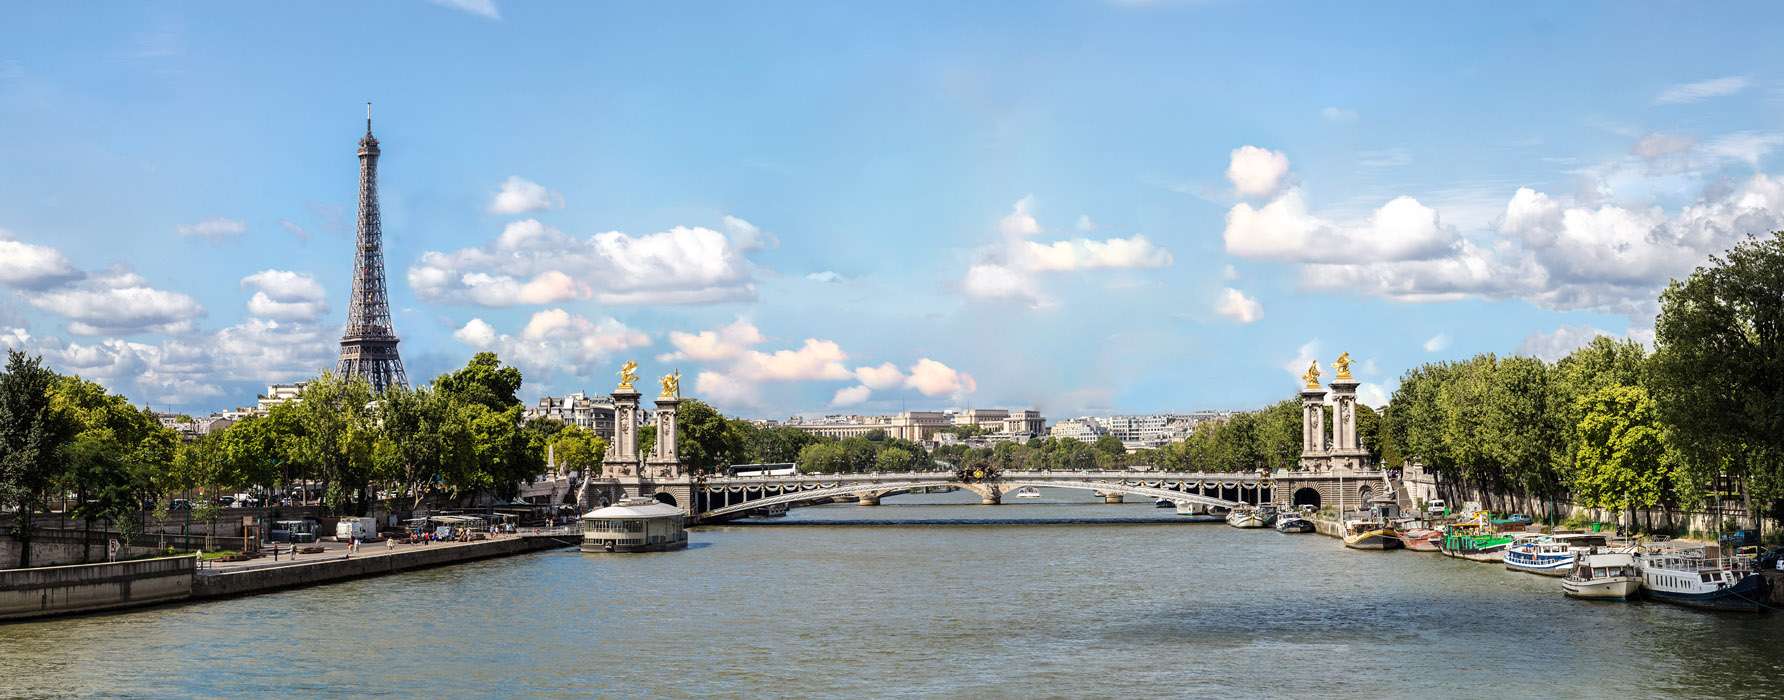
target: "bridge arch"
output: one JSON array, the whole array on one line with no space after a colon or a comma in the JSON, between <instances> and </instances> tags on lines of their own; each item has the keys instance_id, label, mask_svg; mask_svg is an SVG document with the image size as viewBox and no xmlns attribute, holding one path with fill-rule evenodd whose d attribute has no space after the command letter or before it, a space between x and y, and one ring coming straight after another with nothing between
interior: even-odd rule
<instances>
[{"instance_id":1,"label":"bridge arch","mask_svg":"<svg viewBox=\"0 0 1784 700\"><path fill-rule=\"evenodd\" d=\"M673 494L659 491L653 495L656 501L667 505L679 507L679 504Z\"/></svg>"},{"instance_id":2,"label":"bridge arch","mask_svg":"<svg viewBox=\"0 0 1784 700\"><path fill-rule=\"evenodd\" d=\"M1312 487L1302 487L1297 489L1292 493L1291 500L1291 505L1297 507L1305 505L1310 505L1318 509L1321 505L1321 496L1318 490Z\"/></svg>"}]
</instances>

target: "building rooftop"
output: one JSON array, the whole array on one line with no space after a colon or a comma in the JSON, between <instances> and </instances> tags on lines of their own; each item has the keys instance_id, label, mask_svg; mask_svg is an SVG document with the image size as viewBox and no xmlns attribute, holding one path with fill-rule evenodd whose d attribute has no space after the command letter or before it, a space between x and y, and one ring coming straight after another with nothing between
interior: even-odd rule
<instances>
[{"instance_id":1,"label":"building rooftop","mask_svg":"<svg viewBox=\"0 0 1784 700\"><path fill-rule=\"evenodd\" d=\"M588 519L643 518L676 516L685 514L680 508L663 503L651 498L638 497L624 499L613 505L592 511L581 517Z\"/></svg>"}]
</instances>

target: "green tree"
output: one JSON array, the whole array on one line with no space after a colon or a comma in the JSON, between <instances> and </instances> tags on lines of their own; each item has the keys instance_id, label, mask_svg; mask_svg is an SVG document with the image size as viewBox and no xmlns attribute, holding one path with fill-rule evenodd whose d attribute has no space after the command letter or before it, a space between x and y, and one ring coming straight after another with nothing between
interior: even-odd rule
<instances>
[{"instance_id":1,"label":"green tree","mask_svg":"<svg viewBox=\"0 0 1784 700\"><path fill-rule=\"evenodd\" d=\"M1501 479L1512 484L1517 492L1541 496L1549 501L1552 520L1556 502L1562 494L1562 481L1555 469L1564 441L1549 404L1552 393L1547 366L1540 359L1525 357L1510 357L1498 362L1493 375L1482 434L1485 441L1484 451L1503 472Z\"/></svg>"},{"instance_id":2,"label":"green tree","mask_svg":"<svg viewBox=\"0 0 1784 700\"><path fill-rule=\"evenodd\" d=\"M1109 434L1105 434L1098 437L1092 445L1092 449L1101 454L1111 456L1117 456L1125 453L1125 447L1121 440Z\"/></svg>"},{"instance_id":3,"label":"green tree","mask_svg":"<svg viewBox=\"0 0 1784 700\"><path fill-rule=\"evenodd\" d=\"M289 404L300 429L291 439L289 446L295 458L312 466L324 486L324 503L337 513L365 514L369 507L369 484L373 469L372 456L377 433L368 409L372 399L371 387L363 378L346 378L325 373L305 386L298 401Z\"/></svg>"},{"instance_id":4,"label":"green tree","mask_svg":"<svg viewBox=\"0 0 1784 700\"><path fill-rule=\"evenodd\" d=\"M576 471L585 475L598 472L607 448L607 441L592 430L576 426L566 426L552 438L553 452L561 469L568 471Z\"/></svg>"},{"instance_id":5,"label":"green tree","mask_svg":"<svg viewBox=\"0 0 1784 700\"><path fill-rule=\"evenodd\" d=\"M521 372L516 368L503 366L497 355L491 352L478 352L463 368L437 377L432 386L453 401L458 402L479 404L493 411L502 411L521 403L517 396L523 381Z\"/></svg>"},{"instance_id":6,"label":"green tree","mask_svg":"<svg viewBox=\"0 0 1784 700\"><path fill-rule=\"evenodd\" d=\"M1784 494L1784 400L1784 322L1784 231L1761 238L1751 237L1735 245L1724 257L1713 257L1685 280L1671 282L1662 294L1656 328L1656 351L1651 364L1652 392L1663 420L1673 429L1695 490L1701 491L1717 475L1726 473L1738 480L1753 525L1759 526L1756 502L1769 502Z\"/></svg>"},{"instance_id":7,"label":"green tree","mask_svg":"<svg viewBox=\"0 0 1784 700\"><path fill-rule=\"evenodd\" d=\"M709 473L723 472L728 465L742 462L746 452L742 433L737 430L733 422L726 419L713 407L702 401L690 398L681 400L676 412L678 433L676 450L683 463L692 470Z\"/></svg>"},{"instance_id":8,"label":"green tree","mask_svg":"<svg viewBox=\"0 0 1784 700\"><path fill-rule=\"evenodd\" d=\"M9 351L5 372L0 374L0 506L9 505L14 508L14 534L19 543L19 568L29 567L35 514L46 509L50 490L63 470L63 451L78 431L77 422L53 404L51 394L58 375L42 366L41 357L29 357L23 352Z\"/></svg>"},{"instance_id":9,"label":"green tree","mask_svg":"<svg viewBox=\"0 0 1784 700\"><path fill-rule=\"evenodd\" d=\"M912 454L904 449L896 447L892 447L880 451L875 458L875 470L881 472L901 472L909 469L912 462Z\"/></svg>"},{"instance_id":10,"label":"green tree","mask_svg":"<svg viewBox=\"0 0 1784 700\"><path fill-rule=\"evenodd\" d=\"M1371 459L1386 468L1399 468L1402 463L1398 460L1390 460L1386 457L1391 453L1398 457L1397 447L1391 445L1385 438L1382 425L1383 421L1382 414L1369 406L1358 403L1356 409L1357 434L1362 447L1369 452Z\"/></svg>"},{"instance_id":11,"label":"green tree","mask_svg":"<svg viewBox=\"0 0 1784 700\"><path fill-rule=\"evenodd\" d=\"M476 455L471 433L463 415L444 394L428 387L413 389L398 386L387 388L377 402L375 415L377 430L373 452L374 476L397 494L397 499L406 499L406 503L393 504L393 510L413 510L448 473L459 474L477 469L473 461Z\"/></svg>"},{"instance_id":12,"label":"green tree","mask_svg":"<svg viewBox=\"0 0 1784 700\"><path fill-rule=\"evenodd\" d=\"M1275 403L1256 413L1255 431L1258 454L1263 462L1259 466L1267 468L1291 468L1299 464L1303 446L1302 406L1300 400L1290 399ZM1240 469L1255 468L1235 465Z\"/></svg>"},{"instance_id":13,"label":"green tree","mask_svg":"<svg viewBox=\"0 0 1784 700\"><path fill-rule=\"evenodd\" d=\"M848 452L837 441L825 441L806 446L800 452L796 460L797 467L801 473L825 473L832 474L850 472Z\"/></svg>"},{"instance_id":14,"label":"green tree","mask_svg":"<svg viewBox=\"0 0 1784 700\"><path fill-rule=\"evenodd\" d=\"M1578 399L1578 412L1582 417L1576 428L1577 468L1573 481L1574 495L1580 505L1617 511L1653 507L1673 503L1677 464L1674 451L1669 448L1656 404L1644 388L1612 384Z\"/></svg>"}]
</instances>

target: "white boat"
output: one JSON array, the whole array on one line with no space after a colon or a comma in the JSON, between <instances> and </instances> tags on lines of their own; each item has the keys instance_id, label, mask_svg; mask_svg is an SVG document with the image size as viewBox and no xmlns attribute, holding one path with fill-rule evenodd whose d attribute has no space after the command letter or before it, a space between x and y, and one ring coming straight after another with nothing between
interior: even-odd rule
<instances>
[{"instance_id":1,"label":"white boat","mask_svg":"<svg viewBox=\"0 0 1784 700\"><path fill-rule=\"evenodd\" d=\"M1518 536L1505 550L1503 561L1507 569L1552 576L1565 576L1572 570L1577 554L1608 545L1604 535L1588 533L1567 533L1550 535Z\"/></svg>"},{"instance_id":2,"label":"white boat","mask_svg":"<svg viewBox=\"0 0 1784 700\"><path fill-rule=\"evenodd\" d=\"M1160 508L1172 508L1176 506L1176 502L1169 499L1160 498L1155 500L1155 507Z\"/></svg>"},{"instance_id":3,"label":"white boat","mask_svg":"<svg viewBox=\"0 0 1784 700\"><path fill-rule=\"evenodd\" d=\"M1561 583L1565 596L1586 599L1607 599L1622 600L1630 598L1640 591L1642 582L1641 573L1631 550L1619 551L1588 550L1584 553L1577 553L1574 563Z\"/></svg>"},{"instance_id":4,"label":"white boat","mask_svg":"<svg viewBox=\"0 0 1784 700\"><path fill-rule=\"evenodd\" d=\"M1015 498L1032 499L1041 497L1041 493L1035 487L1022 487L1013 494Z\"/></svg>"},{"instance_id":5,"label":"white boat","mask_svg":"<svg viewBox=\"0 0 1784 700\"><path fill-rule=\"evenodd\" d=\"M1261 509L1250 506L1241 506L1233 509L1227 516L1226 521L1229 525L1238 528L1263 528L1269 525L1269 519Z\"/></svg>"},{"instance_id":6,"label":"white boat","mask_svg":"<svg viewBox=\"0 0 1784 700\"><path fill-rule=\"evenodd\" d=\"M1768 588L1763 576L1754 571L1751 560L1737 557L1719 557L1720 549L1713 544L1693 547L1671 546L1639 552L1637 558L1642 577L1641 586L1648 596L1657 600L1706 609L1738 611L1763 611L1769 608Z\"/></svg>"}]
</instances>

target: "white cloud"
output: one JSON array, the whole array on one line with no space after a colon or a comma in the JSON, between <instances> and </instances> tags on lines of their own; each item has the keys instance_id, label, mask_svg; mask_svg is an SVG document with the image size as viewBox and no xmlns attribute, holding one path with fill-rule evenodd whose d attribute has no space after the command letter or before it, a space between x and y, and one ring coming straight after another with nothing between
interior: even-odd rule
<instances>
[{"instance_id":1,"label":"white cloud","mask_svg":"<svg viewBox=\"0 0 1784 700\"><path fill-rule=\"evenodd\" d=\"M895 388L902 384L906 378L896 365L890 362L885 362L878 366L869 366L857 367L854 371L854 376L867 388L879 390L886 390Z\"/></svg>"},{"instance_id":2,"label":"white cloud","mask_svg":"<svg viewBox=\"0 0 1784 700\"><path fill-rule=\"evenodd\" d=\"M850 379L854 375L842 364L849 356L833 341L808 338L799 348L778 350L771 353L752 351L745 353L735 366L735 372L743 379L761 381L839 380Z\"/></svg>"},{"instance_id":3,"label":"white cloud","mask_svg":"<svg viewBox=\"0 0 1784 700\"><path fill-rule=\"evenodd\" d=\"M1733 95L1745 89L1750 82L1743 76L1729 76L1670 86L1658 94L1653 101L1657 104L1680 104L1691 103L1711 98Z\"/></svg>"},{"instance_id":4,"label":"white cloud","mask_svg":"<svg viewBox=\"0 0 1784 700\"><path fill-rule=\"evenodd\" d=\"M1246 145L1232 151L1226 175L1240 196L1267 196L1276 191L1289 171L1289 161L1283 153L1250 145Z\"/></svg>"},{"instance_id":5,"label":"white cloud","mask_svg":"<svg viewBox=\"0 0 1784 700\"><path fill-rule=\"evenodd\" d=\"M833 271L826 270L807 274L806 279L817 282L829 284L842 282L846 279L840 274Z\"/></svg>"},{"instance_id":6,"label":"white cloud","mask_svg":"<svg viewBox=\"0 0 1784 700\"><path fill-rule=\"evenodd\" d=\"M1357 402L1378 409L1388 404L1391 398L1390 393L1377 383L1363 382L1357 387Z\"/></svg>"},{"instance_id":7,"label":"white cloud","mask_svg":"<svg viewBox=\"0 0 1784 700\"><path fill-rule=\"evenodd\" d=\"M256 289L247 306L250 312L257 317L298 321L315 321L328 312L324 290L320 283L308 274L272 269L267 269L241 279L241 287Z\"/></svg>"},{"instance_id":8,"label":"white cloud","mask_svg":"<svg viewBox=\"0 0 1784 700\"><path fill-rule=\"evenodd\" d=\"M562 195L539 184L516 175L510 175L500 186L492 198L487 208L490 213L507 215L518 214L554 208L562 208L564 204Z\"/></svg>"},{"instance_id":9,"label":"white cloud","mask_svg":"<svg viewBox=\"0 0 1784 700\"><path fill-rule=\"evenodd\" d=\"M1429 353L1439 352L1449 347L1451 343L1451 338L1445 333L1440 333L1430 338L1422 344L1423 349Z\"/></svg>"},{"instance_id":10,"label":"white cloud","mask_svg":"<svg viewBox=\"0 0 1784 700\"><path fill-rule=\"evenodd\" d=\"M1327 121L1337 123L1347 123L1356 121L1359 115L1353 110L1333 106L1329 106L1324 108L1320 111L1321 117Z\"/></svg>"},{"instance_id":11,"label":"white cloud","mask_svg":"<svg viewBox=\"0 0 1784 700\"><path fill-rule=\"evenodd\" d=\"M857 405L866 401L873 391L868 387L863 385L856 385L836 390L830 405L837 406L846 406Z\"/></svg>"},{"instance_id":12,"label":"white cloud","mask_svg":"<svg viewBox=\"0 0 1784 700\"><path fill-rule=\"evenodd\" d=\"M999 230L1004 236L1014 238L1022 238L1038 234L1041 230L1037 220L1030 211L1033 203L1033 195L1027 195L1016 201L1011 212L999 221Z\"/></svg>"},{"instance_id":13,"label":"white cloud","mask_svg":"<svg viewBox=\"0 0 1784 700\"><path fill-rule=\"evenodd\" d=\"M287 322L271 319L251 318L216 333L209 349L217 373L224 378L260 383L289 381L316 376L321 370L332 368L336 359L335 328L323 328L313 323Z\"/></svg>"},{"instance_id":14,"label":"white cloud","mask_svg":"<svg viewBox=\"0 0 1784 700\"><path fill-rule=\"evenodd\" d=\"M941 362L928 358L923 358L910 367L909 374L905 381L905 386L916 390L923 395L932 397L941 396L963 397L976 391L976 383L971 375L956 370Z\"/></svg>"},{"instance_id":15,"label":"white cloud","mask_svg":"<svg viewBox=\"0 0 1784 700\"><path fill-rule=\"evenodd\" d=\"M1103 239L1078 238L1052 241L1027 240L1044 232L1032 212L1033 196L1024 196L999 223L1000 242L982 251L979 261L969 266L960 286L969 297L988 300L1017 300L1037 309L1049 308L1055 305L1041 290L1040 274L1105 269L1128 269L1165 267L1173 263L1173 254L1141 235ZM1095 226L1086 216L1080 216L1079 229Z\"/></svg>"},{"instance_id":16,"label":"white cloud","mask_svg":"<svg viewBox=\"0 0 1784 700\"><path fill-rule=\"evenodd\" d=\"M1103 240L1075 239L1043 243L1024 241L1025 268L1036 271L1065 271L1102 268L1135 268L1168 266L1173 262L1172 253L1155 245L1143 236L1137 235L1128 238L1114 238Z\"/></svg>"},{"instance_id":17,"label":"white cloud","mask_svg":"<svg viewBox=\"0 0 1784 700\"><path fill-rule=\"evenodd\" d=\"M1227 252L1238 256L1308 262L1427 259L1438 256L1454 247L1458 234L1443 225L1437 212L1411 197L1398 196L1379 208L1365 221L1347 225L1335 224L1309 213L1299 189L1291 189L1259 209L1245 203L1236 204L1228 213L1223 238Z\"/></svg>"},{"instance_id":18,"label":"white cloud","mask_svg":"<svg viewBox=\"0 0 1784 700\"><path fill-rule=\"evenodd\" d=\"M1238 290L1230 287L1223 289L1213 308L1217 314L1234 320L1242 324L1250 324L1262 318L1263 313L1262 304Z\"/></svg>"},{"instance_id":19,"label":"white cloud","mask_svg":"<svg viewBox=\"0 0 1784 700\"><path fill-rule=\"evenodd\" d=\"M1784 134L1747 131L1742 131L1718 137L1703 144L1703 151L1713 158L1721 158L1741 162L1758 169L1760 159L1784 143Z\"/></svg>"},{"instance_id":20,"label":"white cloud","mask_svg":"<svg viewBox=\"0 0 1784 700\"><path fill-rule=\"evenodd\" d=\"M1688 136L1655 132L1643 136L1632 148L1632 153L1641 158L1650 160L1669 156L1689 151L1698 141L1694 138Z\"/></svg>"},{"instance_id":21,"label":"white cloud","mask_svg":"<svg viewBox=\"0 0 1784 700\"><path fill-rule=\"evenodd\" d=\"M693 304L754 299L754 268L744 254L764 244L762 234L727 234L701 227L680 227L639 237L613 231L578 240L531 219L509 224L492 245L449 252L427 251L408 271L409 284L424 301L467 302L491 307L554 303L591 297L604 304Z\"/></svg>"},{"instance_id":22,"label":"white cloud","mask_svg":"<svg viewBox=\"0 0 1784 700\"><path fill-rule=\"evenodd\" d=\"M493 20L500 20L499 10L494 0L430 0L434 4Z\"/></svg>"},{"instance_id":23,"label":"white cloud","mask_svg":"<svg viewBox=\"0 0 1784 700\"><path fill-rule=\"evenodd\" d=\"M517 335L499 333L487 322L474 318L453 333L455 339L478 350L494 350L512 365L547 376L559 371L584 378L619 352L649 346L649 336L610 317L593 320L556 308L535 312Z\"/></svg>"},{"instance_id":24,"label":"white cloud","mask_svg":"<svg viewBox=\"0 0 1784 700\"><path fill-rule=\"evenodd\" d=\"M741 380L716 371L702 371L696 376L695 391L710 402L720 406L754 406L760 403L760 387L756 383Z\"/></svg>"},{"instance_id":25,"label":"white cloud","mask_svg":"<svg viewBox=\"0 0 1784 700\"><path fill-rule=\"evenodd\" d=\"M204 314L204 308L193 298L185 294L150 287L141 277L126 271L116 271L91 277L81 285L28 294L27 299L32 305L69 319L69 331L83 335L126 334L149 332L177 334L193 331L195 320Z\"/></svg>"},{"instance_id":26,"label":"white cloud","mask_svg":"<svg viewBox=\"0 0 1784 700\"><path fill-rule=\"evenodd\" d=\"M79 279L82 275L59 250L52 247L32 244L14 240L10 232L0 228L0 284L24 289L41 290Z\"/></svg>"},{"instance_id":27,"label":"white cloud","mask_svg":"<svg viewBox=\"0 0 1784 700\"><path fill-rule=\"evenodd\" d=\"M194 224L176 226L176 230L181 236L198 237L214 240L219 240L236 236L245 233L247 229L245 223L239 220L218 217L204 220Z\"/></svg>"},{"instance_id":28,"label":"white cloud","mask_svg":"<svg viewBox=\"0 0 1784 700\"><path fill-rule=\"evenodd\" d=\"M668 338L675 351L657 356L659 361L670 362L681 360L708 362L731 359L741 356L751 348L763 342L764 338L757 327L745 319L739 318L732 323L719 329L690 333L679 331L670 331Z\"/></svg>"},{"instance_id":29,"label":"white cloud","mask_svg":"<svg viewBox=\"0 0 1784 700\"><path fill-rule=\"evenodd\" d=\"M1539 358L1549 362L1557 361L1579 348L1585 346L1598 336L1615 337L1613 333L1588 326L1562 326L1551 332L1537 332L1524 337L1516 353Z\"/></svg>"}]
</instances>

